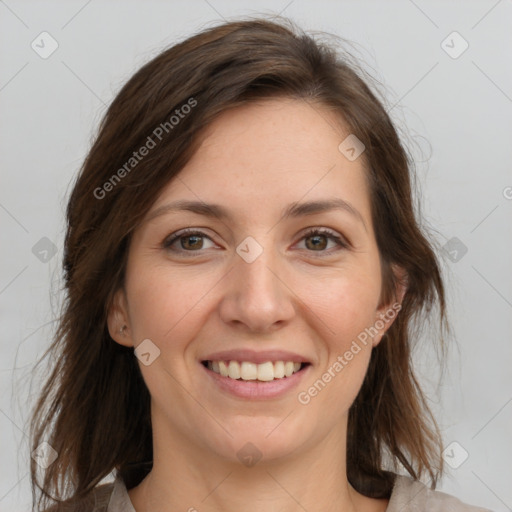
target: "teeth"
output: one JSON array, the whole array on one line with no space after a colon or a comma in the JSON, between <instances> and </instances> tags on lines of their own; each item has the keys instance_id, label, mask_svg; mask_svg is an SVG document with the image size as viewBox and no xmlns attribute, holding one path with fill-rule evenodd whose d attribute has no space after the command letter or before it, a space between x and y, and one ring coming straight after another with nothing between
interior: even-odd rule
<instances>
[{"instance_id":1,"label":"teeth","mask_svg":"<svg viewBox=\"0 0 512 512\"><path fill-rule=\"evenodd\" d=\"M253 380L264 381L264 382L291 376L295 372L299 371L301 367L301 363L289 361L266 362L261 364L256 364L251 362L225 361L207 361L207 368L224 377L228 377L234 379L239 379L247 381Z\"/></svg>"},{"instance_id":2,"label":"teeth","mask_svg":"<svg viewBox=\"0 0 512 512\"><path fill-rule=\"evenodd\" d=\"M228 376L232 379L239 379L241 376L241 369L239 364L235 361L231 361L228 366Z\"/></svg>"},{"instance_id":3,"label":"teeth","mask_svg":"<svg viewBox=\"0 0 512 512\"><path fill-rule=\"evenodd\" d=\"M226 377L228 376L228 368L225 362L223 361L219 361L219 371L221 375L221 376Z\"/></svg>"},{"instance_id":4,"label":"teeth","mask_svg":"<svg viewBox=\"0 0 512 512\"><path fill-rule=\"evenodd\" d=\"M257 365L257 377L259 381L269 381L274 380L274 366L272 362L268 362L261 364Z\"/></svg>"},{"instance_id":5,"label":"teeth","mask_svg":"<svg viewBox=\"0 0 512 512\"><path fill-rule=\"evenodd\" d=\"M283 378L285 375L285 366L283 361L277 361L274 365L274 378Z\"/></svg>"}]
</instances>

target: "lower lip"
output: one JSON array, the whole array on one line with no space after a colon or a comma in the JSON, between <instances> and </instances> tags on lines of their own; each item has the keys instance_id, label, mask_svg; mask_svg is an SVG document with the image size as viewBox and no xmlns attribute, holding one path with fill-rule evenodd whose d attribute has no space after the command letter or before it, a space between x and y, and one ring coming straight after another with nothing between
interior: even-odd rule
<instances>
[{"instance_id":1,"label":"lower lip","mask_svg":"<svg viewBox=\"0 0 512 512\"><path fill-rule=\"evenodd\" d=\"M304 368L288 377L265 382L259 381L247 381L232 379L221 375L207 368L201 363L199 363L201 367L218 387L227 392L237 397L255 400L275 398L279 397L296 388L304 376L309 370L311 365L304 366Z\"/></svg>"}]
</instances>

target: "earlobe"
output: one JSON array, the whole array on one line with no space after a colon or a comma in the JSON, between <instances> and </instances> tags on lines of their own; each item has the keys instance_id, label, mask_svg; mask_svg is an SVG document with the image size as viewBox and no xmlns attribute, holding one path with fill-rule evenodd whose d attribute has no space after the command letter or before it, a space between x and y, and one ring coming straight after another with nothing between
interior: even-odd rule
<instances>
[{"instance_id":1,"label":"earlobe","mask_svg":"<svg viewBox=\"0 0 512 512\"><path fill-rule=\"evenodd\" d=\"M111 305L109 309L107 320L108 328L111 338L121 345L130 347L133 346L129 324L128 313L125 294L123 289L119 289L115 294Z\"/></svg>"}]
</instances>

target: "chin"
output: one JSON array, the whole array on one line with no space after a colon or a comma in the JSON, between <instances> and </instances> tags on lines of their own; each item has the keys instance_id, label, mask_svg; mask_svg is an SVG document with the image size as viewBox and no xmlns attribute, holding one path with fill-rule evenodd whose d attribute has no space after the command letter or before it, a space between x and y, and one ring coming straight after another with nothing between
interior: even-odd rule
<instances>
[{"instance_id":1,"label":"chin","mask_svg":"<svg viewBox=\"0 0 512 512\"><path fill-rule=\"evenodd\" d=\"M285 415L282 419L254 416L250 417L238 418L236 424L226 425L232 437L227 434L223 435L221 440L217 439L211 445L211 450L215 452L221 457L236 463L251 467L257 463L269 462L288 457L307 441L304 437L304 431L292 432L290 428L285 428L283 420Z\"/></svg>"}]
</instances>

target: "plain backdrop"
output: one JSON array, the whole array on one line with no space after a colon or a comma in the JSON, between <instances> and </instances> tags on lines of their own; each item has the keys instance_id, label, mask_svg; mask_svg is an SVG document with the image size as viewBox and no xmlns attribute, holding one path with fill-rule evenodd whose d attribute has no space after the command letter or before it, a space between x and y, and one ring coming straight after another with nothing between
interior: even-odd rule
<instances>
[{"instance_id":1,"label":"plain backdrop","mask_svg":"<svg viewBox=\"0 0 512 512\"><path fill-rule=\"evenodd\" d=\"M428 335L415 351L418 371L443 432L449 471L439 488L466 501L500 511L512 510L512 381L510 368L512 363L512 236L512 143L512 1L309 1L303 0L257 1L196 0L184 1L68 1L64 2L0 0L0 172L0 220L1 226L0 307L2 322L0 352L0 511L30 510L28 463L30 457L26 421L41 381L30 382L34 363L50 343L59 296L65 207L69 185L83 161L104 111L120 87L137 69L164 48L216 22L257 13L286 15L307 30L331 32L356 43L367 70L383 84L390 112L416 159L416 179L421 190L422 214L439 246L447 281L449 309L454 333L445 378L438 386L436 357L428 348Z\"/></svg>"}]
</instances>

